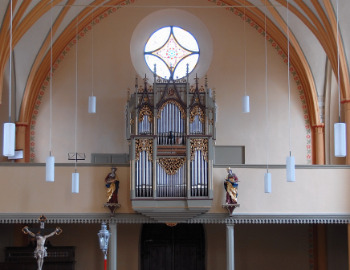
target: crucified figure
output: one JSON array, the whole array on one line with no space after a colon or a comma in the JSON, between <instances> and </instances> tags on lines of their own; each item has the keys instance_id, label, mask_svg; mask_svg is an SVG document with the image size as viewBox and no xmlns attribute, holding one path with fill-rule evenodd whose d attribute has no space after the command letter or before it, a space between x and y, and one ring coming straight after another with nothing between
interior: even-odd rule
<instances>
[{"instance_id":1,"label":"crucified figure","mask_svg":"<svg viewBox=\"0 0 350 270\"><path fill-rule=\"evenodd\" d=\"M46 235L41 235L40 231L37 233L36 234L29 230L28 226L26 226L21 230L26 234L28 234L33 237L36 238L37 244L36 248L34 252L34 256L37 260L38 270L42 270L44 259L47 255L46 247L44 246L45 244L46 239L56 234L57 235L58 235L63 231L58 227L52 232Z\"/></svg>"}]
</instances>

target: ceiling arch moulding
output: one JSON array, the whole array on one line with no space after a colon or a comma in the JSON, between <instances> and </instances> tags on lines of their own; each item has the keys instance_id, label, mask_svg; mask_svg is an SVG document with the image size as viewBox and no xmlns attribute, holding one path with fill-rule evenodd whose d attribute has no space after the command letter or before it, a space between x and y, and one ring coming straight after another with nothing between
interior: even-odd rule
<instances>
[{"instance_id":1,"label":"ceiling arch moulding","mask_svg":"<svg viewBox=\"0 0 350 270\"><path fill-rule=\"evenodd\" d=\"M336 26L335 19L334 13L332 5L328 1L328 6L325 0L326 11L331 21L331 23L325 14L323 9L318 3L313 1L316 9L323 21L323 25L319 20L317 16L301 1L297 1L300 6L304 11L308 15L312 21L317 27L318 31L314 34L324 49L327 56L330 61L333 70L336 75L338 68L337 51L336 30L334 30ZM342 43L340 41L339 45L340 61L340 82L343 100L349 95L349 90L346 90L349 81L347 69L347 65L345 57ZM346 70L346 72L343 71Z\"/></svg>"},{"instance_id":2,"label":"ceiling arch moulding","mask_svg":"<svg viewBox=\"0 0 350 270\"><path fill-rule=\"evenodd\" d=\"M35 115L38 111L39 106L36 102L41 99L49 82L50 62L50 53L47 53L40 64L37 70L32 77L30 87L26 88L24 95L25 95L21 105L20 116L20 122L29 123L26 134L26 140L29 142L33 142L34 138L31 134L35 134ZM134 0L126 0L122 1L114 0L101 5L99 4L105 1L101 0L96 0L78 14L79 25L78 28L78 36L85 29L90 24L95 24L96 19L100 20L105 17L104 14L110 10L112 12L126 5L134 2ZM53 45L53 74L58 62L60 62L66 48L74 44L72 43L76 36L76 19L73 19L72 21L58 37ZM26 154L25 158L25 162L28 162L34 159L35 155L35 151L28 142L25 149ZM94 17L88 16L88 14L93 10ZM96 9L94 8L98 5L101 6Z\"/></svg>"},{"instance_id":3,"label":"ceiling arch moulding","mask_svg":"<svg viewBox=\"0 0 350 270\"><path fill-rule=\"evenodd\" d=\"M329 0L324 0L325 5L328 16L331 18L331 26L334 30L331 30L331 34L328 34L321 24L318 19L309 8L301 1L296 1L302 9L310 18L312 23L292 5L289 5L291 11L306 25L319 41L331 63L334 73L337 74L338 67L337 66L337 59L336 36L336 21L332 6ZM347 63L344 51L343 43L341 42L339 43L340 63L340 78L341 84L342 96L344 100L348 100L350 97L349 80L349 76ZM286 7L286 0L275 0L278 2ZM314 25L318 25L317 29ZM330 37L333 41L329 41Z\"/></svg>"},{"instance_id":4,"label":"ceiling arch moulding","mask_svg":"<svg viewBox=\"0 0 350 270\"><path fill-rule=\"evenodd\" d=\"M313 30L309 28L314 34L316 38L317 38L324 49L326 54L332 62L333 55L332 54L332 46L330 42L329 43L329 38L325 28L316 15L303 1L297 0L299 1L295 1L298 5L304 12L315 26L316 28L314 32Z\"/></svg>"},{"instance_id":5,"label":"ceiling arch moulding","mask_svg":"<svg viewBox=\"0 0 350 270\"><path fill-rule=\"evenodd\" d=\"M32 117L36 101L40 90L45 80L47 80L47 76L50 70L50 54L45 48L41 48L40 52L35 60L35 67L34 64L28 78L20 111L19 120L21 122L29 122ZM52 56L53 57L52 62L55 63L62 52L66 48L67 44L75 38L76 32L76 20L74 20L70 23L56 40L53 45ZM69 0L65 6L54 24L53 29L56 32L60 24L69 10L74 5L75 0ZM95 7L89 6L81 11L77 16L79 21ZM87 17L85 21L79 22L78 33L86 26ZM99 5L104 1L102 0L96 0L93 5ZM97 11L95 16L100 16ZM49 41L47 37L46 43ZM42 56L47 52L45 56Z\"/></svg>"},{"instance_id":6,"label":"ceiling arch moulding","mask_svg":"<svg viewBox=\"0 0 350 270\"><path fill-rule=\"evenodd\" d=\"M19 119L19 122L26 121L31 118L23 115L23 113L27 111L26 107L30 104L34 105L36 98L30 95L30 90L34 85L35 80L35 76L42 62L46 52L49 54L46 49L50 46L51 40L50 29L46 38L36 57L32 66L27 80L22 102ZM75 2L75 0L69 0L67 3L68 5L63 8L54 22L52 26L52 35L54 36L70 8L70 5ZM50 70L50 62L46 71L43 71L43 73L48 73ZM53 46L54 49L54 43ZM48 56L51 57L51 55Z\"/></svg>"},{"instance_id":7,"label":"ceiling arch moulding","mask_svg":"<svg viewBox=\"0 0 350 270\"><path fill-rule=\"evenodd\" d=\"M332 21L332 17L334 17L333 8L331 7L328 11L326 6L327 13L331 17L327 17L323 8L318 1L312 0L312 3L321 19L322 23L324 27L324 34L326 42L327 42L330 49L329 54L329 58L331 62L335 74L337 74L338 70L338 57L337 38L336 21L335 19L333 23ZM342 91L345 88L341 87ZM339 49L341 45L342 44L339 44ZM342 79L341 82L343 81Z\"/></svg>"},{"instance_id":8,"label":"ceiling arch moulding","mask_svg":"<svg viewBox=\"0 0 350 270\"><path fill-rule=\"evenodd\" d=\"M12 44L12 48L14 48L18 42L33 24L40 19L42 15L43 15L50 9L50 5L46 5L52 0L42 0L26 15L18 26L12 32L13 39ZM0 68L0 102L2 101L3 81L4 72L6 64L9 58L10 53L9 49L1 49ZM9 43L10 35L8 31L5 36L4 40L2 40L4 45ZM53 3L56 4L63 0L54 0ZM19 17L17 17L16 21L22 19ZM11 9L8 9L9 14ZM3 27L1 31L5 30ZM16 0L12 2L17 2ZM7 13L6 15L5 17L7 17Z\"/></svg>"},{"instance_id":9,"label":"ceiling arch moulding","mask_svg":"<svg viewBox=\"0 0 350 270\"><path fill-rule=\"evenodd\" d=\"M44 66L49 66L49 59L47 58L40 66L40 70L37 72L35 77L39 76L38 79L40 80L33 80L36 82L41 82L30 88L29 95L33 95L34 99L33 100L29 99L30 101L29 103L33 105L31 109L26 108L27 113L23 114L26 118L28 115L28 118L33 115L34 107L35 102L41 87L47 76L48 70L49 72L49 67L47 67L46 72ZM71 32L67 31L65 34L61 34L59 38L61 42L56 41L54 46L54 50L55 56L54 56L55 60L74 37L75 33L75 22L71 28ZM271 23L271 25L275 27L274 31L268 29L268 32L272 32L272 36L276 36L278 32L282 37L283 35L275 25ZM110 1L107 5L122 3L122 1ZM79 24L79 28L86 26L85 25L85 20ZM295 64L296 69L300 69L300 65ZM252 12L252 16L259 17ZM104 7L107 11L110 7ZM106 11L101 10L100 14ZM92 22L87 17L88 22ZM262 21L260 18L260 26ZM62 47L62 50L57 47ZM276 38L277 40L281 38ZM33 93L36 91L35 95ZM96 17L99 15L95 16ZM301 79L302 81L302 76Z\"/></svg>"},{"instance_id":10,"label":"ceiling arch moulding","mask_svg":"<svg viewBox=\"0 0 350 270\"><path fill-rule=\"evenodd\" d=\"M8 5L1 25L0 40L0 104L2 104L2 94L3 82L5 65L6 65L9 54L9 45L8 47L9 42L7 38L8 37L9 37L10 26L11 14L10 2L9 0ZM17 4L17 0L13 0L12 4L13 10Z\"/></svg>"},{"instance_id":11,"label":"ceiling arch moulding","mask_svg":"<svg viewBox=\"0 0 350 270\"><path fill-rule=\"evenodd\" d=\"M339 74L340 86L342 97L345 101L350 99L350 80L349 75L348 64L346 59L345 52L343 44L343 41L340 29L337 30L337 23L338 21L336 12L333 7L329 0L324 0L326 10L329 20L330 26L332 30L332 35L334 42L333 49L336 55L334 60L335 64L333 68L335 74L338 74L338 48L339 50ZM338 36L336 35L338 31Z\"/></svg>"},{"instance_id":12,"label":"ceiling arch moulding","mask_svg":"<svg viewBox=\"0 0 350 270\"><path fill-rule=\"evenodd\" d=\"M291 62L298 75L293 77L298 79L297 83L299 86L299 81L304 90L306 99L307 111L308 116L312 126L320 124L319 107L318 109L317 95L315 87L314 79L311 72L309 65L299 45L295 39L292 49L290 53L291 58ZM264 30L265 24L264 26L265 15L260 9L252 4L248 1L242 0L236 1L220 1L225 3L225 4L243 12L243 7L246 6L246 16L248 16ZM287 55L287 46L286 48L287 41L286 37L276 25L272 21L267 18L267 33L271 36L274 41L276 41ZM269 2L268 8L274 9L272 4ZM260 1L265 5L265 0Z\"/></svg>"},{"instance_id":13,"label":"ceiling arch moulding","mask_svg":"<svg viewBox=\"0 0 350 270\"><path fill-rule=\"evenodd\" d=\"M298 74L301 81L302 81L305 88L305 94L307 97L306 101L309 109L309 114L311 122L313 126L321 124L318 102L316 86L315 85L314 78L309 65L303 52L299 44L292 31L289 29L289 40L292 46L290 49L290 61L293 67L300 71ZM284 50L287 55L288 51L287 44L288 41L286 37L287 35L287 27L289 27L279 13L272 4L267 6L267 8L276 21L284 31L285 35L278 36L281 46ZM288 8L289 10L289 3Z\"/></svg>"},{"instance_id":14,"label":"ceiling arch moulding","mask_svg":"<svg viewBox=\"0 0 350 270\"><path fill-rule=\"evenodd\" d=\"M316 91L312 92L313 77L311 75L311 85L310 82L310 76L306 76L309 65L305 58L303 53L300 53L306 61L302 61L293 47L290 48L290 63L291 61L290 71L297 86L298 93L302 106L302 111L304 115L306 134L307 160L311 164L313 159L312 148L312 136L311 127L318 126L314 124L320 122L318 103L314 101L317 100L317 96ZM243 17L245 13L247 19L246 22L264 36L265 34L265 26L264 22L265 18L265 14L256 6L245 0L228 1L208 0L210 2L220 5L237 16ZM276 51L283 59L284 62L287 63L287 41L286 37L283 33L272 21L267 18L267 31L268 41Z\"/></svg>"},{"instance_id":15,"label":"ceiling arch moulding","mask_svg":"<svg viewBox=\"0 0 350 270\"><path fill-rule=\"evenodd\" d=\"M16 13L14 18L13 19L13 28L16 29L25 12L30 4L31 4L32 0L28 0L30 1L23 1L19 7L17 12Z\"/></svg>"}]
</instances>

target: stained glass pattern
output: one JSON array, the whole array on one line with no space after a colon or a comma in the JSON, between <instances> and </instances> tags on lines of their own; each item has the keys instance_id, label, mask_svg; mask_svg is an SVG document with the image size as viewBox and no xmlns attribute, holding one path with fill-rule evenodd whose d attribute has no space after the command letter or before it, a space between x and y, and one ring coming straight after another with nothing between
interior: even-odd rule
<instances>
[{"instance_id":1,"label":"stained glass pattern","mask_svg":"<svg viewBox=\"0 0 350 270\"><path fill-rule=\"evenodd\" d=\"M186 76L187 68L189 73L195 68L199 58L199 46L192 34L179 27L173 26L168 26L160 29L153 33L146 44L144 53L146 62L148 66L153 72L156 66L156 74L161 77L167 79L178 79Z\"/></svg>"}]
</instances>

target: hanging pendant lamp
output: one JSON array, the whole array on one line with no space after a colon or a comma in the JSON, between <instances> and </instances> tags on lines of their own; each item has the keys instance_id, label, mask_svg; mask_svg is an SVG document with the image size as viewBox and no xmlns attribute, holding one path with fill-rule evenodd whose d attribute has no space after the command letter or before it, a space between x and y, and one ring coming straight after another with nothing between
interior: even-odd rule
<instances>
[{"instance_id":1,"label":"hanging pendant lamp","mask_svg":"<svg viewBox=\"0 0 350 270\"><path fill-rule=\"evenodd\" d=\"M77 148L77 121L78 93L78 18L77 16L76 31L76 59L76 63L75 70L76 74L75 91L75 130L74 134L75 134L74 138L75 152L75 172L72 173L72 193L79 193L79 174L77 171L77 161L78 157Z\"/></svg>"},{"instance_id":2,"label":"hanging pendant lamp","mask_svg":"<svg viewBox=\"0 0 350 270\"><path fill-rule=\"evenodd\" d=\"M10 157L14 156L15 154L15 143L16 131L16 127L14 123L11 123L12 103L12 25L13 15L12 4L12 0L10 2L10 38L9 51L10 49L9 56L9 121L8 123L4 123L3 128L3 156Z\"/></svg>"},{"instance_id":3,"label":"hanging pendant lamp","mask_svg":"<svg viewBox=\"0 0 350 270\"><path fill-rule=\"evenodd\" d=\"M72 193L76 193L75 194L79 193L79 173L75 170L74 174L73 172L72 175Z\"/></svg>"},{"instance_id":4,"label":"hanging pendant lamp","mask_svg":"<svg viewBox=\"0 0 350 270\"><path fill-rule=\"evenodd\" d=\"M88 113L93 114L97 113L96 112L96 95L95 97L93 92L94 88L94 49L93 42L94 36L93 34L94 32L92 23L93 19L93 11L91 17L92 15L91 26L92 27L91 34L91 74L91 82L92 92L90 97L89 95L88 106Z\"/></svg>"},{"instance_id":5,"label":"hanging pendant lamp","mask_svg":"<svg viewBox=\"0 0 350 270\"><path fill-rule=\"evenodd\" d=\"M338 5L338 0L336 1L336 5L337 31L336 30L337 38L337 66L338 88L338 112L339 122L334 124L334 153L335 157L344 157L347 155L346 150L347 146L346 137L346 124L340 122L341 118L341 112L340 91L340 66L339 45L339 26Z\"/></svg>"},{"instance_id":6,"label":"hanging pendant lamp","mask_svg":"<svg viewBox=\"0 0 350 270\"><path fill-rule=\"evenodd\" d=\"M46 158L46 181L49 182L54 182L55 168L55 160L54 156L51 156L51 155Z\"/></svg>"},{"instance_id":7,"label":"hanging pendant lamp","mask_svg":"<svg viewBox=\"0 0 350 270\"><path fill-rule=\"evenodd\" d=\"M266 14L265 12L264 22L265 32L264 39L265 59L265 106L266 126L266 153L267 157L266 158L267 162L266 167L267 165L267 170L265 174L264 175L264 189L265 193L271 193L271 172L270 174L268 169L269 159L269 148L268 143L269 131L269 127L268 106L268 69L267 62L268 64L267 57L267 23ZM266 5L266 0L265 2L265 7Z\"/></svg>"},{"instance_id":8,"label":"hanging pendant lamp","mask_svg":"<svg viewBox=\"0 0 350 270\"><path fill-rule=\"evenodd\" d=\"M288 85L288 117L289 137L289 155L286 159L286 176L287 182L295 182L295 159L293 155L292 157L291 146L291 100L290 79L290 41L289 20L289 0L287 0L287 55L288 59L287 63Z\"/></svg>"},{"instance_id":9,"label":"hanging pendant lamp","mask_svg":"<svg viewBox=\"0 0 350 270\"><path fill-rule=\"evenodd\" d=\"M271 178L271 173L270 173L267 171L264 176L264 189L265 193L271 193L272 189Z\"/></svg>"},{"instance_id":10,"label":"hanging pendant lamp","mask_svg":"<svg viewBox=\"0 0 350 270\"><path fill-rule=\"evenodd\" d=\"M242 112L245 113L249 113L250 111L250 100L249 96L245 95L242 98Z\"/></svg>"},{"instance_id":11,"label":"hanging pendant lamp","mask_svg":"<svg viewBox=\"0 0 350 270\"><path fill-rule=\"evenodd\" d=\"M286 158L286 177L288 182L295 182L295 160L294 156L291 156L291 155Z\"/></svg>"},{"instance_id":12,"label":"hanging pendant lamp","mask_svg":"<svg viewBox=\"0 0 350 270\"><path fill-rule=\"evenodd\" d=\"M247 73L246 54L247 56L246 49L247 46L246 41L246 9L244 4L244 16L243 20L244 32L244 90L245 94L242 98L242 112L245 113L249 113L250 111L250 99L246 92L247 86Z\"/></svg>"},{"instance_id":13,"label":"hanging pendant lamp","mask_svg":"<svg viewBox=\"0 0 350 270\"><path fill-rule=\"evenodd\" d=\"M50 41L51 44L50 49L50 107L49 136L49 155L46 159L46 182L54 182L55 170L55 159L53 155L52 157L52 71L52 42L52 23L53 25L52 16L52 1L51 4L51 14L50 12L51 18Z\"/></svg>"},{"instance_id":14,"label":"hanging pendant lamp","mask_svg":"<svg viewBox=\"0 0 350 270\"><path fill-rule=\"evenodd\" d=\"M335 157L346 157L346 124L344 123L335 123L334 126L334 153Z\"/></svg>"},{"instance_id":15,"label":"hanging pendant lamp","mask_svg":"<svg viewBox=\"0 0 350 270\"><path fill-rule=\"evenodd\" d=\"M14 123L4 123L3 128L3 156L10 157L14 156L15 154L15 135L16 131L15 130L16 128Z\"/></svg>"},{"instance_id":16,"label":"hanging pendant lamp","mask_svg":"<svg viewBox=\"0 0 350 270\"><path fill-rule=\"evenodd\" d=\"M88 111L88 113L96 113L96 96L89 96Z\"/></svg>"}]
</instances>

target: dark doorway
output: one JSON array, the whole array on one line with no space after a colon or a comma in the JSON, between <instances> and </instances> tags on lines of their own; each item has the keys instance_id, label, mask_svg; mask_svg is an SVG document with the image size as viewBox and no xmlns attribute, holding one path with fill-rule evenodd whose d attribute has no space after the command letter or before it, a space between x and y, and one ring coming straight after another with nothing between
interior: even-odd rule
<instances>
[{"instance_id":1,"label":"dark doorway","mask_svg":"<svg viewBox=\"0 0 350 270\"><path fill-rule=\"evenodd\" d=\"M164 224L145 224L143 226L141 238L141 270L205 270L205 253L204 230L202 224L178 224L175 226L168 226Z\"/></svg>"}]
</instances>

